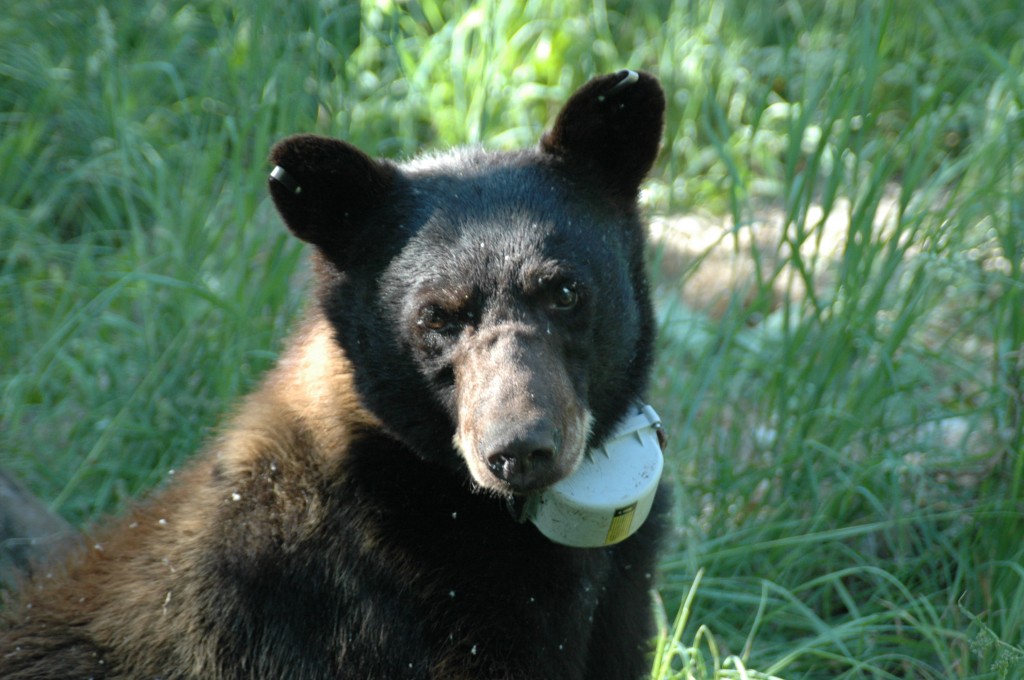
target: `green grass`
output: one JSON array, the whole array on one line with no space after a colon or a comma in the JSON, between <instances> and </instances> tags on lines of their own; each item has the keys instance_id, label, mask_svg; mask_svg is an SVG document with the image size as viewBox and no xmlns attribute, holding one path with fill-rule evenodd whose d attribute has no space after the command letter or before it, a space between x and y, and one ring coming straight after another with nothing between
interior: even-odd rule
<instances>
[{"instance_id":1,"label":"green grass","mask_svg":"<svg viewBox=\"0 0 1024 680\"><path fill-rule=\"evenodd\" d=\"M723 229L717 246L673 268L673 252L652 247L663 331L652 399L669 426L677 528L664 562L660 600L665 622L654 664L656 678L1016 678L1024 676L1024 99L1024 13L1017 0L791 1L706 0L347 3L53 1L12 4L0 19L0 457L54 508L76 523L86 524L156 484L202 443L231 404L271 363L303 301L302 249L284 232L265 198L266 153L274 139L301 130L345 137L373 154L403 157L425 148L477 142L497 149L533 143L570 91L592 74L631 66L659 73L670 96L665 149L644 195L652 216L698 214ZM749 273L713 308L721 259L741 261ZM781 214L782 229L767 229L765 214Z\"/></svg>"}]
</instances>

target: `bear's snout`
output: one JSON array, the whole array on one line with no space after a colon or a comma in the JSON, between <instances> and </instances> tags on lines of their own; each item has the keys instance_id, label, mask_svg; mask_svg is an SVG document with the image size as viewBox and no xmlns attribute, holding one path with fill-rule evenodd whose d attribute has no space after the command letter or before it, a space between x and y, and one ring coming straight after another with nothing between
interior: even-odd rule
<instances>
[{"instance_id":1,"label":"bear's snout","mask_svg":"<svg viewBox=\"0 0 1024 680\"><path fill-rule=\"evenodd\" d=\"M455 362L458 421L456 444L474 480L480 487L504 494L528 493L547 487L572 473L583 458L591 424L591 414L579 397L556 347L535 329L525 325L502 325L480 333L461 350Z\"/></svg>"}]
</instances>

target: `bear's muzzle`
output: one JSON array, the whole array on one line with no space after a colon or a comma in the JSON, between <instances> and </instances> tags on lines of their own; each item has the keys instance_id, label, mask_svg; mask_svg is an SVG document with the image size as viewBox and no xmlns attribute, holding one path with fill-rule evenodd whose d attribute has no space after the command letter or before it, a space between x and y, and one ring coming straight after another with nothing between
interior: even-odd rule
<instances>
[{"instance_id":1,"label":"bear's muzzle","mask_svg":"<svg viewBox=\"0 0 1024 680\"><path fill-rule=\"evenodd\" d=\"M592 418L586 406L578 396L554 341L528 324L507 323L482 330L461 347L455 362L458 421L456 445L466 462L473 479L480 487L503 494L527 493L545 488L571 474L583 458Z\"/></svg>"}]
</instances>

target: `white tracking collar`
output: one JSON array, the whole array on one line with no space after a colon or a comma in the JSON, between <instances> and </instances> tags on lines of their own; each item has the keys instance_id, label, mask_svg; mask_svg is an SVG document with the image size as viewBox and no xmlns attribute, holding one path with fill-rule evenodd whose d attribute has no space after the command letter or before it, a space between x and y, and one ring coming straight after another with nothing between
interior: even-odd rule
<instances>
[{"instance_id":1,"label":"white tracking collar","mask_svg":"<svg viewBox=\"0 0 1024 680\"><path fill-rule=\"evenodd\" d=\"M594 448L573 474L526 500L523 514L551 541L574 547L600 547L620 542L635 533L648 517L655 497L663 467L660 417L650 405L641 405L634 408L603 446Z\"/></svg>"}]
</instances>

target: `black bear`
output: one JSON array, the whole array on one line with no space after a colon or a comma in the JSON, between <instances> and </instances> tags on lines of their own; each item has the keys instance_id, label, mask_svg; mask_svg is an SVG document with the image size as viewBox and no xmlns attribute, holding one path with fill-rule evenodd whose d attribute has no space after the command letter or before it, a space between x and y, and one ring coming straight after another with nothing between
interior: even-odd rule
<instances>
[{"instance_id":1,"label":"black bear","mask_svg":"<svg viewBox=\"0 0 1024 680\"><path fill-rule=\"evenodd\" d=\"M61 564L41 568L6 605L0 632L0 677L12 679L459 679L631 680L644 677L653 625L650 592L667 500L660 490L650 517L633 536L607 547L581 548L558 544L515 515L517 503L571 475L643 396L652 361L654 324L643 260L644 232L637 205L638 188L658 153L666 101L654 76L625 70L589 81L570 98L537 148L512 152L458 150L398 163L371 158L345 142L310 135L287 138L272 149L269 191L287 227L314 247L315 302L274 368L205 451L164 490L88 540Z\"/></svg>"}]
</instances>

